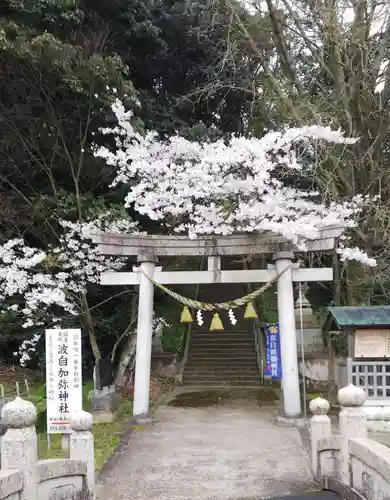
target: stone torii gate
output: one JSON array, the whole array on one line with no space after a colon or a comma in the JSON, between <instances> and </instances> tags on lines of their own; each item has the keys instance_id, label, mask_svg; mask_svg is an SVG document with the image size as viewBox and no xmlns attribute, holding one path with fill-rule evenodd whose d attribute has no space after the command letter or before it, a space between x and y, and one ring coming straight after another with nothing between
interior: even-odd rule
<instances>
[{"instance_id":1,"label":"stone torii gate","mask_svg":"<svg viewBox=\"0 0 390 500\"><path fill-rule=\"evenodd\" d=\"M135 377L133 416L138 417L147 416L149 412L149 390L151 359L153 306L154 286L148 277L161 284L261 283L270 281L287 268L289 268L277 279L278 307L282 369L283 377L282 384L284 417L295 418L301 416L301 409L293 289L293 282L326 281L333 280L333 268L300 269L298 264L293 263L294 253L303 253L297 247L282 237L274 234L220 236L216 237L199 237L193 240L183 236L145 235L130 235L103 232L92 236L101 254L116 256L137 256L139 267L134 268L132 272L104 272L101 277L101 285L139 285L139 295ZM267 270L262 269L240 270L221 270L221 257L226 256L252 255L272 254L275 266ZM208 256L208 269L204 271L163 271L161 267L157 267L158 258L168 256ZM328 252L334 250L336 238L342 234L344 228L330 227L323 230L318 238L307 242L307 252Z\"/></svg>"}]
</instances>

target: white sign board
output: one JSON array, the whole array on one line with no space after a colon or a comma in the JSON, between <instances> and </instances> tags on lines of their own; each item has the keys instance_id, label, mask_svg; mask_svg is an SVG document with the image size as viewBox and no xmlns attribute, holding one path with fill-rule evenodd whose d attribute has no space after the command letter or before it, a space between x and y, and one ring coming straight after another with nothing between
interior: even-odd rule
<instances>
[{"instance_id":1,"label":"white sign board","mask_svg":"<svg viewBox=\"0 0 390 500\"><path fill-rule=\"evenodd\" d=\"M46 341L46 391L47 413L47 434L71 433L70 416L74 413L82 410L82 369L81 346L81 329L47 329L45 333Z\"/></svg>"},{"instance_id":2,"label":"white sign board","mask_svg":"<svg viewBox=\"0 0 390 500\"><path fill-rule=\"evenodd\" d=\"M390 357L390 330L372 329L362 330L355 330L355 358L363 357L364 358L381 358Z\"/></svg>"}]
</instances>

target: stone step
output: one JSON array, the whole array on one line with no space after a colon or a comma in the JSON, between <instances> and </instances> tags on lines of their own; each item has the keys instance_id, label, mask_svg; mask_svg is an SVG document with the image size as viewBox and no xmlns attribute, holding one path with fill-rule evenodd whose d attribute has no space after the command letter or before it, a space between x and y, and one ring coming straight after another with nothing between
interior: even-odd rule
<instances>
[{"instance_id":1,"label":"stone step","mask_svg":"<svg viewBox=\"0 0 390 500\"><path fill-rule=\"evenodd\" d=\"M216 370L212 368L208 370L186 370L183 375L185 379L198 377L203 378L212 378L216 380L222 380L232 378L255 378L259 376L259 373L256 368L249 370Z\"/></svg>"},{"instance_id":2,"label":"stone step","mask_svg":"<svg viewBox=\"0 0 390 500\"><path fill-rule=\"evenodd\" d=\"M219 369L223 369L226 367L231 367L235 369L246 368L244 369L251 368L257 368L257 363L256 359L250 359L242 361L235 361L234 359L225 361L225 360L218 359L204 360L198 359L200 360L188 360L186 364L186 370L193 367L197 367L201 368L205 367L214 366Z\"/></svg>"},{"instance_id":3,"label":"stone step","mask_svg":"<svg viewBox=\"0 0 390 500\"><path fill-rule=\"evenodd\" d=\"M195 342L190 344L190 351L192 350L207 349L205 350L219 348L224 349L228 349L232 347L240 349L255 349L255 342L251 341L235 341L231 341L221 342Z\"/></svg>"},{"instance_id":4,"label":"stone step","mask_svg":"<svg viewBox=\"0 0 390 500\"><path fill-rule=\"evenodd\" d=\"M203 359L218 360L225 357L225 359L241 361L245 361L252 360L256 362L257 358L255 349L239 349L239 348L235 350L233 349L221 349L217 350L199 349L189 352L188 356L188 360L192 359L201 360Z\"/></svg>"},{"instance_id":5,"label":"stone step","mask_svg":"<svg viewBox=\"0 0 390 500\"><path fill-rule=\"evenodd\" d=\"M202 388L203 387L238 387L236 386L243 387L260 387L260 379L256 379L250 380L249 379L243 380L236 380L232 381L228 380L223 381L209 380L187 380L184 378L182 384L186 386L190 386Z\"/></svg>"},{"instance_id":6,"label":"stone step","mask_svg":"<svg viewBox=\"0 0 390 500\"><path fill-rule=\"evenodd\" d=\"M191 343L202 343L206 344L211 343L215 343L234 342L232 341L241 342L250 342L254 343L254 336L250 335L238 335L204 336L197 335L191 337Z\"/></svg>"},{"instance_id":7,"label":"stone step","mask_svg":"<svg viewBox=\"0 0 390 500\"><path fill-rule=\"evenodd\" d=\"M191 342L190 347L190 352L193 348L194 350L201 349L208 349L221 348L223 349L231 347L236 347L240 349L246 349L251 348L249 349L255 348L255 341L243 341L245 340L240 341L230 340L232 341L218 342Z\"/></svg>"},{"instance_id":8,"label":"stone step","mask_svg":"<svg viewBox=\"0 0 390 500\"><path fill-rule=\"evenodd\" d=\"M208 351L212 352L216 350L228 351L233 349L239 351L251 351L255 352L255 343L226 343L224 344L212 344L208 345L200 344L195 344L190 346L190 350L195 351Z\"/></svg>"},{"instance_id":9,"label":"stone step","mask_svg":"<svg viewBox=\"0 0 390 500\"><path fill-rule=\"evenodd\" d=\"M193 353L188 357L188 361L192 360L196 361L203 360L212 362L214 360L218 360L225 359L229 361L235 360L238 356L243 362L251 360L254 361L257 359L255 353L251 352L247 352L235 351L231 350L230 352L224 351L206 351L208 352L200 351L197 353Z\"/></svg>"},{"instance_id":10,"label":"stone step","mask_svg":"<svg viewBox=\"0 0 390 500\"><path fill-rule=\"evenodd\" d=\"M237 326L229 325L224 330L214 331L210 331L208 326L198 327L200 326L193 324L193 335L198 336L211 337L216 336L214 337L226 335L228 336L231 335L250 335L254 336L254 334L251 326L247 328L237 328Z\"/></svg>"},{"instance_id":11,"label":"stone step","mask_svg":"<svg viewBox=\"0 0 390 500\"><path fill-rule=\"evenodd\" d=\"M233 371L237 372L249 370L258 370L258 365L254 362L244 362L240 364L235 364L230 362L224 363L219 363L213 360L213 361L202 364L198 362L188 362L185 367L185 372L190 371L198 370L203 371L207 369L214 369L222 372L225 371Z\"/></svg>"},{"instance_id":12,"label":"stone step","mask_svg":"<svg viewBox=\"0 0 390 500\"><path fill-rule=\"evenodd\" d=\"M190 347L197 347L201 346L203 347L224 346L236 345L240 346L240 345L244 346L249 345L255 345L255 343L253 339L228 339L230 340L214 339L216 340L205 341L201 340L197 341L192 341L190 345Z\"/></svg>"},{"instance_id":13,"label":"stone step","mask_svg":"<svg viewBox=\"0 0 390 500\"><path fill-rule=\"evenodd\" d=\"M241 373L258 373L258 369L257 366L234 367L230 365L222 366L215 366L217 365L199 367L198 365L193 365L186 368L184 374L197 373L215 373L219 374L234 373L240 374Z\"/></svg>"},{"instance_id":14,"label":"stone step","mask_svg":"<svg viewBox=\"0 0 390 500\"><path fill-rule=\"evenodd\" d=\"M190 348L194 347L203 346L207 347L208 346L218 346L241 345L255 345L255 343L254 339L237 339L231 338L233 339L216 339L208 341L201 340L195 341L191 341L190 346Z\"/></svg>"},{"instance_id":15,"label":"stone step","mask_svg":"<svg viewBox=\"0 0 390 500\"><path fill-rule=\"evenodd\" d=\"M228 371L230 370L238 372L242 370L258 370L258 367L255 361L246 361L239 363L233 363L229 361L224 363L215 360L211 360L202 363L198 361L188 361L185 367L185 373L189 370L202 370L212 368L222 371L226 370Z\"/></svg>"},{"instance_id":16,"label":"stone step","mask_svg":"<svg viewBox=\"0 0 390 500\"><path fill-rule=\"evenodd\" d=\"M184 375L192 375L196 374L207 375L213 376L214 374L219 377L220 376L224 376L228 377L233 376L246 376L251 375L257 376L258 372L257 367L251 368L247 368L235 369L230 367L226 367L226 369L220 369L213 367L202 369L197 368L193 368L185 371Z\"/></svg>"},{"instance_id":17,"label":"stone step","mask_svg":"<svg viewBox=\"0 0 390 500\"><path fill-rule=\"evenodd\" d=\"M254 335L252 331L244 330L240 331L240 330L233 329L230 331L213 331L211 332L208 330L204 332L202 331L196 331L198 330L193 331L192 336L194 338L213 338L237 336L250 336L254 339Z\"/></svg>"},{"instance_id":18,"label":"stone step","mask_svg":"<svg viewBox=\"0 0 390 500\"><path fill-rule=\"evenodd\" d=\"M200 331L194 330L196 331L192 333L192 338L217 338L221 337L242 336L249 336L253 338L254 338L254 335L252 331L244 330L239 330L233 329L230 331L215 331L211 332L207 330L208 331Z\"/></svg>"},{"instance_id":19,"label":"stone step","mask_svg":"<svg viewBox=\"0 0 390 500\"><path fill-rule=\"evenodd\" d=\"M185 369L184 375L197 373L208 374L212 373L221 374L234 373L232 374L250 373L255 374L259 373L257 366L243 367L239 368L233 367L228 365L219 367L214 365L215 366L201 367L195 366L191 366Z\"/></svg>"},{"instance_id":20,"label":"stone step","mask_svg":"<svg viewBox=\"0 0 390 500\"><path fill-rule=\"evenodd\" d=\"M257 364L257 360L256 356L241 356L237 352L235 356L223 357L219 357L210 356L206 353L204 353L204 356L199 356L194 358L189 356L187 360L187 365L191 363L196 364L210 364L214 363L225 364L229 364L233 363L234 365L241 366L241 365L251 363L255 365Z\"/></svg>"},{"instance_id":21,"label":"stone step","mask_svg":"<svg viewBox=\"0 0 390 500\"><path fill-rule=\"evenodd\" d=\"M202 340L206 341L213 340L223 339L242 338L255 339L254 333L245 331L246 332L239 332L235 331L227 332L209 332L201 333L196 331L192 331L191 340Z\"/></svg>"},{"instance_id":22,"label":"stone step","mask_svg":"<svg viewBox=\"0 0 390 500\"><path fill-rule=\"evenodd\" d=\"M247 372L214 372L207 373L209 372L193 372L189 373L185 372L183 376L184 380L191 380L195 379L200 380L219 380L217 381L226 380L238 380L255 379L259 377L257 373Z\"/></svg>"},{"instance_id":23,"label":"stone step","mask_svg":"<svg viewBox=\"0 0 390 500\"><path fill-rule=\"evenodd\" d=\"M249 356L256 356L255 346L242 347L238 346L224 347L217 346L219 347L207 348L200 348L192 349L190 356L208 355L213 356L219 357L221 356L234 354L238 355Z\"/></svg>"},{"instance_id":24,"label":"stone step","mask_svg":"<svg viewBox=\"0 0 390 500\"><path fill-rule=\"evenodd\" d=\"M202 343L198 343L190 345L190 351L207 350L205 351L218 349L225 350L230 350L233 348L239 350L250 350L255 352L255 342L227 342L225 343L212 343L206 344Z\"/></svg>"},{"instance_id":25,"label":"stone step","mask_svg":"<svg viewBox=\"0 0 390 500\"><path fill-rule=\"evenodd\" d=\"M226 360L228 362L235 361L243 363L250 361L256 361L257 359L255 354L251 352L252 353L246 353L236 352L232 352L220 355L215 355L215 353L199 353L195 355L193 353L188 356L187 363L203 361L206 362L213 362L222 361Z\"/></svg>"}]
</instances>

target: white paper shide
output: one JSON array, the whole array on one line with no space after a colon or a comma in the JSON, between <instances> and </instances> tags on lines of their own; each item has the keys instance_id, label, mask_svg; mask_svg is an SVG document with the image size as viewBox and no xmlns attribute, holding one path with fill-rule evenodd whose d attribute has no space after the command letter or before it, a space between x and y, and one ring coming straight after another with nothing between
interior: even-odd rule
<instances>
[{"instance_id":1,"label":"white paper shide","mask_svg":"<svg viewBox=\"0 0 390 500\"><path fill-rule=\"evenodd\" d=\"M46 332L46 386L47 408L47 434L71 433L70 417L74 413L82 410L82 369L81 346L81 329L47 329Z\"/></svg>"}]
</instances>

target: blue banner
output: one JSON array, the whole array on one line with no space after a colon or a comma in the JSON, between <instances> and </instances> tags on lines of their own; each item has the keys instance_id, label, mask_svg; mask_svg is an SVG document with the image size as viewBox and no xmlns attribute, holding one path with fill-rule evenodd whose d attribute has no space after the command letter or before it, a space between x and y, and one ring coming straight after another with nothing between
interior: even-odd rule
<instances>
[{"instance_id":1,"label":"blue banner","mask_svg":"<svg viewBox=\"0 0 390 500\"><path fill-rule=\"evenodd\" d=\"M281 351L280 346L279 325L276 323L270 324L265 327L266 341L266 358L265 377L271 377L274 379L282 379Z\"/></svg>"}]
</instances>

